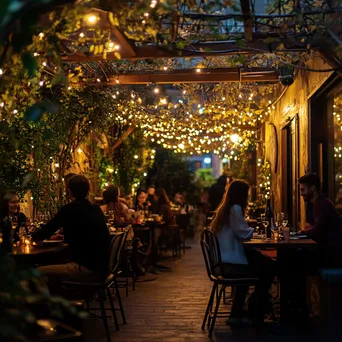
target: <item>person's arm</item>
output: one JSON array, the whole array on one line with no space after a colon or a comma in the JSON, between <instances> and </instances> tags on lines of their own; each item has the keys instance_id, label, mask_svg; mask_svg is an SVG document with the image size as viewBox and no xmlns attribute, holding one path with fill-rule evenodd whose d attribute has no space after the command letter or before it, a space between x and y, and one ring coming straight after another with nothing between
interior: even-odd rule
<instances>
[{"instance_id":1,"label":"person's arm","mask_svg":"<svg viewBox=\"0 0 342 342\"><path fill-rule=\"evenodd\" d=\"M231 219L230 221L232 225L231 227L238 238L242 240L250 240L253 235L253 228L250 228L245 220L242 209L239 205L234 205L231 211L230 216L231 214Z\"/></svg>"},{"instance_id":2,"label":"person's arm","mask_svg":"<svg viewBox=\"0 0 342 342\"><path fill-rule=\"evenodd\" d=\"M39 231L32 234L32 239L35 240L42 240L50 238L53 234L63 226L63 224L65 216L65 210L63 206L58 212L47 224L42 226L42 227Z\"/></svg>"}]
</instances>

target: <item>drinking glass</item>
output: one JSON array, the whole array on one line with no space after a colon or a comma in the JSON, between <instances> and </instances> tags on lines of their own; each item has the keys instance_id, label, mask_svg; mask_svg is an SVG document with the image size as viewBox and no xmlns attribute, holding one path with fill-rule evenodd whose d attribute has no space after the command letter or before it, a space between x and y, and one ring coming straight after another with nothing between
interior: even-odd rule
<instances>
[{"instance_id":1,"label":"drinking glass","mask_svg":"<svg viewBox=\"0 0 342 342\"><path fill-rule=\"evenodd\" d=\"M267 219L265 215L263 215L262 218L262 223L265 228L265 235L266 239L268 239L267 236L267 231L269 224L268 217Z\"/></svg>"},{"instance_id":2,"label":"drinking glass","mask_svg":"<svg viewBox=\"0 0 342 342\"><path fill-rule=\"evenodd\" d=\"M281 212L277 214L277 226L280 227L281 227L284 219L284 214L285 213Z\"/></svg>"},{"instance_id":3,"label":"drinking glass","mask_svg":"<svg viewBox=\"0 0 342 342\"><path fill-rule=\"evenodd\" d=\"M287 215L284 215L284 217L282 223L283 228L287 227L288 223L288 220Z\"/></svg>"}]
</instances>

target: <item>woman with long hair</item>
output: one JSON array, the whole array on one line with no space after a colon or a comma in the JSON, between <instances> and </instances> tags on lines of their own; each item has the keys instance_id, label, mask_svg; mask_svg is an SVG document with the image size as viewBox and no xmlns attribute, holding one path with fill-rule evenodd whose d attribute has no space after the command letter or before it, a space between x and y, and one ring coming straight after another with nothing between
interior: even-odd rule
<instances>
[{"instance_id":1,"label":"woman with long hair","mask_svg":"<svg viewBox=\"0 0 342 342\"><path fill-rule=\"evenodd\" d=\"M147 198L147 194L145 190L141 190L141 189L137 191L135 205L135 209L136 211L143 210L147 209L148 205L147 201L146 203Z\"/></svg>"},{"instance_id":2,"label":"woman with long hair","mask_svg":"<svg viewBox=\"0 0 342 342\"><path fill-rule=\"evenodd\" d=\"M7 191L3 199L3 212L6 212L9 218L12 222L12 224L14 231L14 240L15 242L19 240L19 231L21 227L24 227L27 234L27 230L26 226L27 220L26 215L22 212L20 210L20 202L18 194L16 192L9 190L11 191Z\"/></svg>"},{"instance_id":3,"label":"woman with long hair","mask_svg":"<svg viewBox=\"0 0 342 342\"><path fill-rule=\"evenodd\" d=\"M155 190L154 197L157 203L157 208L156 212L157 214L162 216L165 223L169 225L175 225L176 223L175 215L172 212L171 207L171 203L164 189L163 188L159 188Z\"/></svg>"},{"instance_id":4,"label":"woman with long hair","mask_svg":"<svg viewBox=\"0 0 342 342\"><path fill-rule=\"evenodd\" d=\"M223 265L224 276L228 278L233 277L256 277L260 278L260 285L256 289L261 304L260 317L256 318L263 320L264 314L266 310L266 304L268 301L268 292L274 278L274 262L269 258L254 249L252 250L245 250L242 241L251 239L253 232L253 228L250 228L245 220L244 215L248 201L249 186L247 182L242 180L234 180L230 184L218 208L215 216L211 225L211 230L216 234L219 241ZM249 287L247 286L238 286L235 292L232 309L228 324L237 324L243 322L243 307Z\"/></svg>"},{"instance_id":5,"label":"woman with long hair","mask_svg":"<svg viewBox=\"0 0 342 342\"><path fill-rule=\"evenodd\" d=\"M127 224L132 222L132 218L128 208L119 200L120 196L120 190L118 186L110 185L103 193L103 197L104 205L100 206L102 210L105 214L112 210L114 213L114 223L117 225L122 225Z\"/></svg>"}]
</instances>

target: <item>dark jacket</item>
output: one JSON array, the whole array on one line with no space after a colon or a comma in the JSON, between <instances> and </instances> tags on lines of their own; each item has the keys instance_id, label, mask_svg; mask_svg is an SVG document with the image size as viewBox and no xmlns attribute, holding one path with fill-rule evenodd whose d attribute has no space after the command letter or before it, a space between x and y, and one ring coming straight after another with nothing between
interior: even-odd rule
<instances>
[{"instance_id":1,"label":"dark jacket","mask_svg":"<svg viewBox=\"0 0 342 342\"><path fill-rule=\"evenodd\" d=\"M340 216L337 211L333 203L329 199L322 195L320 195L317 199L313 206L313 210L314 224L313 228L306 231L309 238L311 238L316 241L321 248L328 249L342 250L342 224Z\"/></svg>"},{"instance_id":2,"label":"dark jacket","mask_svg":"<svg viewBox=\"0 0 342 342\"><path fill-rule=\"evenodd\" d=\"M109 254L110 237L103 213L99 207L91 204L87 199L82 200L77 200L63 206L50 222L49 222L39 231L33 235L33 239L42 240L49 237L55 233L58 229L63 228L65 242L68 244L73 261L91 270L98 272L108 272Z\"/></svg>"}]
</instances>

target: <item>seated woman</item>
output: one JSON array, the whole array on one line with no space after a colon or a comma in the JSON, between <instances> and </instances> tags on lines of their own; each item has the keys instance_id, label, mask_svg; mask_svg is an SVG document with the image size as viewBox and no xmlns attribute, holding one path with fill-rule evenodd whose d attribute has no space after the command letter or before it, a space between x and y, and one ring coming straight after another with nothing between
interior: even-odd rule
<instances>
[{"instance_id":1,"label":"seated woman","mask_svg":"<svg viewBox=\"0 0 342 342\"><path fill-rule=\"evenodd\" d=\"M171 203L164 189L160 188L159 188L155 190L154 197L156 201L157 205L156 206L156 214L162 216L163 223L164 221L166 225L175 225L176 223L175 215L173 213L171 209Z\"/></svg>"},{"instance_id":2,"label":"seated woman","mask_svg":"<svg viewBox=\"0 0 342 342\"><path fill-rule=\"evenodd\" d=\"M12 226L14 229L14 240L15 242L19 240L19 230L21 227L25 227L26 233L28 232L26 226L27 219L25 214L20 211L20 203L19 198L16 192L12 191L8 191L5 196L4 199L4 205L7 209L8 211L8 215L12 222Z\"/></svg>"},{"instance_id":3,"label":"seated woman","mask_svg":"<svg viewBox=\"0 0 342 342\"><path fill-rule=\"evenodd\" d=\"M146 203L147 197L147 195L145 191L143 190L138 190L136 197L135 208L136 211L140 211L141 210L145 211L148 207L148 203Z\"/></svg>"},{"instance_id":4,"label":"seated woman","mask_svg":"<svg viewBox=\"0 0 342 342\"><path fill-rule=\"evenodd\" d=\"M260 315L257 319L263 320L264 315L268 298L268 292L274 278L274 262L256 250L245 250L242 241L251 239L253 233L253 229L249 227L244 218L244 214L248 201L248 197L249 187L248 183L242 180L234 180L229 186L213 220L211 226L211 230L216 234L219 241L223 265L224 276L228 278L235 277L256 277L261 280L260 285L256 289L261 304ZM247 286L237 286L236 290L234 294L234 299L230 317L226 324L241 323L243 316L243 307L249 287Z\"/></svg>"},{"instance_id":5,"label":"seated woman","mask_svg":"<svg viewBox=\"0 0 342 342\"><path fill-rule=\"evenodd\" d=\"M132 219L131 214L129 210L126 205L119 200L120 196L120 189L116 186L111 185L103 193L103 199L105 204L100 207L104 213L108 213L111 209L114 213L114 224L121 226L127 224L132 223Z\"/></svg>"}]
</instances>

